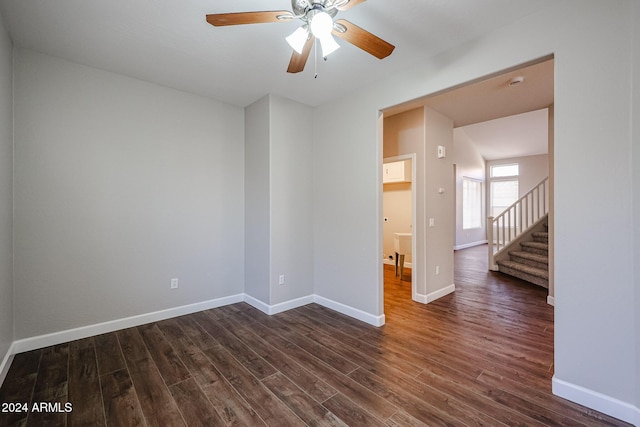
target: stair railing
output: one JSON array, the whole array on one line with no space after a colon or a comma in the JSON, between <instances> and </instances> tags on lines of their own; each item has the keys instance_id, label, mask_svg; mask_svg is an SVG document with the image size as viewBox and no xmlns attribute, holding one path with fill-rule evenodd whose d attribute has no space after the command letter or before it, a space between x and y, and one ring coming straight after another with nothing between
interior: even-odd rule
<instances>
[{"instance_id":1,"label":"stair railing","mask_svg":"<svg viewBox=\"0 0 640 427\"><path fill-rule=\"evenodd\" d=\"M548 213L548 177L547 177L496 217L489 216L487 222L487 236L489 245L488 252L488 265L490 270L496 271L498 268L495 262L495 255L502 250L512 241L518 237L541 218Z\"/></svg>"}]
</instances>

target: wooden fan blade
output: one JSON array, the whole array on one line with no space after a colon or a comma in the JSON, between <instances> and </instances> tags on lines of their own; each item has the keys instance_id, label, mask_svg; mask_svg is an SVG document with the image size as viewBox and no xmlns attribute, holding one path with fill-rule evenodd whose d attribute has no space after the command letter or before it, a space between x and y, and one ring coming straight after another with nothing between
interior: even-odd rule
<instances>
[{"instance_id":1,"label":"wooden fan blade","mask_svg":"<svg viewBox=\"0 0 640 427\"><path fill-rule=\"evenodd\" d=\"M289 73L297 73L303 71L309 56L312 47L315 40L315 36L311 36L304 45L302 53L298 54L294 49L287 71Z\"/></svg>"},{"instance_id":2,"label":"wooden fan blade","mask_svg":"<svg viewBox=\"0 0 640 427\"><path fill-rule=\"evenodd\" d=\"M367 0L349 0L347 3L341 6L337 7L338 10L343 11L347 10L353 7L366 1Z\"/></svg>"},{"instance_id":3,"label":"wooden fan blade","mask_svg":"<svg viewBox=\"0 0 640 427\"><path fill-rule=\"evenodd\" d=\"M276 22L287 22L294 18L290 11L263 11L261 12L242 12L232 13L210 14L206 15L207 22L214 26L224 26Z\"/></svg>"},{"instance_id":4,"label":"wooden fan blade","mask_svg":"<svg viewBox=\"0 0 640 427\"><path fill-rule=\"evenodd\" d=\"M346 41L380 59L382 59L390 55L395 48L395 46L348 21L342 19L335 22L334 28L332 34ZM340 31L340 29L344 29L346 31Z\"/></svg>"}]
</instances>

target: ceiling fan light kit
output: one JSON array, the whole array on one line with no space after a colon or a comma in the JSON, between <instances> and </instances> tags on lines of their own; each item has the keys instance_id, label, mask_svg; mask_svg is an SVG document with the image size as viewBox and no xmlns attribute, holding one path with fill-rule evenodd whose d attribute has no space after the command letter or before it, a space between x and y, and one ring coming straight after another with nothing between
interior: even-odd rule
<instances>
[{"instance_id":1,"label":"ceiling fan light kit","mask_svg":"<svg viewBox=\"0 0 640 427\"><path fill-rule=\"evenodd\" d=\"M312 47L316 38L321 42L322 54L325 58L340 47L334 37L338 37L380 59L387 57L394 51L394 46L369 32L343 19L334 22L334 18L339 11L345 11L367 0L292 0L292 12L284 11L270 11L211 14L207 15L207 22L214 26L239 25L272 22L288 22L294 19L300 19L304 23L285 39L294 50L287 72L296 73L303 71Z\"/></svg>"},{"instance_id":2,"label":"ceiling fan light kit","mask_svg":"<svg viewBox=\"0 0 640 427\"><path fill-rule=\"evenodd\" d=\"M323 56L325 58L330 54L339 48L340 48L340 46L331 35L330 33L329 36L324 38L320 38L320 42L322 50Z\"/></svg>"},{"instance_id":3,"label":"ceiling fan light kit","mask_svg":"<svg viewBox=\"0 0 640 427\"><path fill-rule=\"evenodd\" d=\"M299 54L301 54L303 50L305 44L309 38L309 32L307 26L301 26L290 35L286 39L289 45Z\"/></svg>"}]
</instances>

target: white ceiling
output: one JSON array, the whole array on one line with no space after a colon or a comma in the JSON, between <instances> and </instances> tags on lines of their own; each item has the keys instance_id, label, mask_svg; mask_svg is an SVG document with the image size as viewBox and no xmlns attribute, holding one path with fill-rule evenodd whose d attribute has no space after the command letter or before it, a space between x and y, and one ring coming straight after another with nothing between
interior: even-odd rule
<instances>
[{"instance_id":1,"label":"white ceiling","mask_svg":"<svg viewBox=\"0 0 640 427\"><path fill-rule=\"evenodd\" d=\"M550 106L554 100L554 61L550 59L545 61L532 64L504 72L461 87L448 90L443 93L421 99L413 102L420 102L452 119L455 127L460 127L542 109ZM510 85L512 79L522 79L520 84Z\"/></svg>"},{"instance_id":2,"label":"white ceiling","mask_svg":"<svg viewBox=\"0 0 640 427\"><path fill-rule=\"evenodd\" d=\"M486 160L491 160L547 154L548 150L548 108L554 101L554 61L550 59L488 78L481 81L448 91L422 100L425 104L452 119L455 127L466 133ZM522 83L513 86L509 84L515 78L523 78Z\"/></svg>"},{"instance_id":3,"label":"white ceiling","mask_svg":"<svg viewBox=\"0 0 640 427\"><path fill-rule=\"evenodd\" d=\"M465 126L457 130L463 132L473 141L475 146L486 160L493 160L547 154L548 150L548 109L544 109Z\"/></svg>"},{"instance_id":4,"label":"white ceiling","mask_svg":"<svg viewBox=\"0 0 640 427\"><path fill-rule=\"evenodd\" d=\"M346 19L395 45L397 49L387 58L381 61L339 39L341 49L317 64L318 78L314 80L314 60L310 59L304 72L297 74L285 73L292 51L283 39L299 25L294 22L249 25L215 28L205 22L205 14L212 13L263 10L291 10L291 0L108 0L0 0L0 9L5 25L15 45L84 64L209 97L238 106L246 106L268 93L280 95L313 106L319 105L413 64L417 61L479 36L552 4L554 0L370 0L338 15L336 19Z\"/></svg>"},{"instance_id":5,"label":"white ceiling","mask_svg":"<svg viewBox=\"0 0 640 427\"><path fill-rule=\"evenodd\" d=\"M452 88L441 93L409 101L401 105L395 106L385 111L386 116L393 115L416 107L426 106L435 110L453 120L454 127L467 134L486 160L492 160L543 154L548 153L548 108L554 101L554 59L547 59L491 76L456 88ZM514 78L522 79L520 84L509 85Z\"/></svg>"}]
</instances>

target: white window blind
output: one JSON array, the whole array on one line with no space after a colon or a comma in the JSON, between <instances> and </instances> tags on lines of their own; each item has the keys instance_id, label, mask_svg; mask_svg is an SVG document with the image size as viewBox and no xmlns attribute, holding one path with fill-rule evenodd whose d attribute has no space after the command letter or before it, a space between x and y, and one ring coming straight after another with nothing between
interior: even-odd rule
<instances>
[{"instance_id":1,"label":"white window blind","mask_svg":"<svg viewBox=\"0 0 640 427\"><path fill-rule=\"evenodd\" d=\"M474 179L463 177L463 198L462 202L463 222L463 229L467 229L480 228L482 223L482 182Z\"/></svg>"}]
</instances>

